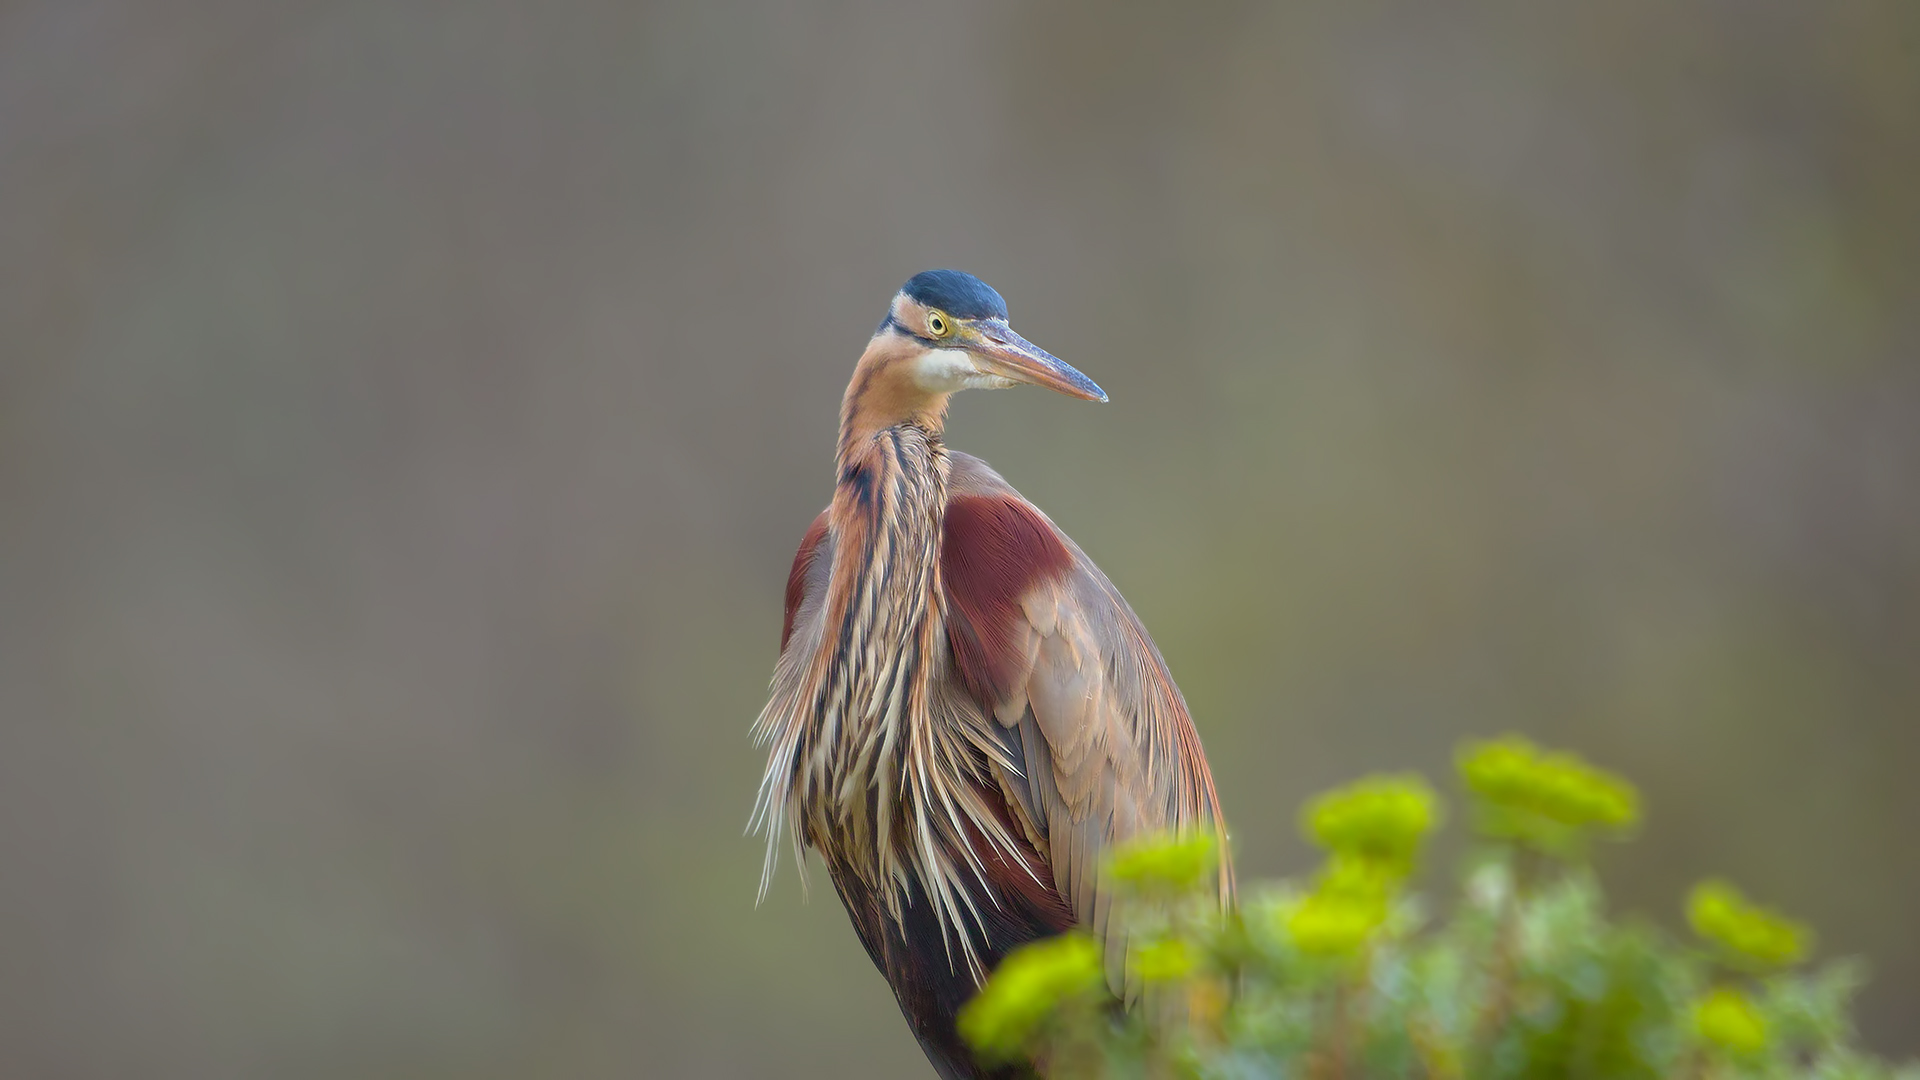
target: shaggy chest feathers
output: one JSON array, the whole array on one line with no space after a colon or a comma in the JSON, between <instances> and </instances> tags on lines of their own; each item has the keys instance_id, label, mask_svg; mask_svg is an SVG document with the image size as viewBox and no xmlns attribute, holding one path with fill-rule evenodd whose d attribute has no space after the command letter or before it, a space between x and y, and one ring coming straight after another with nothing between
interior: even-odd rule
<instances>
[{"instance_id":1,"label":"shaggy chest feathers","mask_svg":"<svg viewBox=\"0 0 1920 1080\"><path fill-rule=\"evenodd\" d=\"M908 904L931 903L950 959L980 972L975 930L984 930L971 885L984 883L983 857L1021 859L1003 815L993 812L991 762L1016 771L989 713L951 676L952 654L941 558L951 461L939 437L915 426L882 430L865 449L843 461L827 522L833 546L824 614L811 656L795 656L789 707L779 711L782 678L759 726L775 747L762 788L762 810L775 829L821 851L838 873L854 876L899 923Z\"/></svg>"}]
</instances>

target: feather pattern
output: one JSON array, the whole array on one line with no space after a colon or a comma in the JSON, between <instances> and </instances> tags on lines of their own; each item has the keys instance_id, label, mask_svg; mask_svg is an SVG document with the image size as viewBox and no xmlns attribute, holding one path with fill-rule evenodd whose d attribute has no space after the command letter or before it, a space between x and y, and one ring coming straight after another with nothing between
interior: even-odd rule
<instances>
[{"instance_id":1,"label":"feather pattern","mask_svg":"<svg viewBox=\"0 0 1920 1080\"><path fill-rule=\"evenodd\" d=\"M1056 526L977 458L947 451L930 432L889 432L842 474L840 490L796 558L793 622L756 735L771 748L754 821L770 839L761 889L767 888L782 842L829 851L897 923L920 886L937 916L943 950L979 978L989 851L1037 881L1043 869L1081 924L1106 934L1112 904L1099 886L1098 863L1110 846L1144 830L1218 827L1222 817L1196 732L1162 658L1117 590ZM1124 934L1107 934L1116 990L1124 989ZM1231 870L1223 864L1220 893L1230 896Z\"/></svg>"},{"instance_id":2,"label":"feather pattern","mask_svg":"<svg viewBox=\"0 0 1920 1080\"><path fill-rule=\"evenodd\" d=\"M951 458L936 434L907 426L889 429L844 465L826 526L833 541L817 628L808 628L809 654L788 647L776 672L773 695L756 726L756 737L772 748L754 819L771 839L762 882L763 894L777 862L779 839L831 851L898 923L917 886L926 891L949 959L979 979L987 877L982 846L1026 864L1016 839L985 799L991 768L1018 769L983 710L940 688L948 665L939 556ZM807 568L796 565L796 579L807 581Z\"/></svg>"}]
</instances>

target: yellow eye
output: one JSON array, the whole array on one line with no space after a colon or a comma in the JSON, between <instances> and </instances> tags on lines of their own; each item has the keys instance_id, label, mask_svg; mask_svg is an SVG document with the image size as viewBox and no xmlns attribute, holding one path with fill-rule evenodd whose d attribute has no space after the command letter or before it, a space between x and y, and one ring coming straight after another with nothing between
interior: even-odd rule
<instances>
[{"instance_id":1,"label":"yellow eye","mask_svg":"<svg viewBox=\"0 0 1920 1080\"><path fill-rule=\"evenodd\" d=\"M929 334L937 339L945 336L951 331L951 325L946 315L936 310L928 313L926 323Z\"/></svg>"}]
</instances>

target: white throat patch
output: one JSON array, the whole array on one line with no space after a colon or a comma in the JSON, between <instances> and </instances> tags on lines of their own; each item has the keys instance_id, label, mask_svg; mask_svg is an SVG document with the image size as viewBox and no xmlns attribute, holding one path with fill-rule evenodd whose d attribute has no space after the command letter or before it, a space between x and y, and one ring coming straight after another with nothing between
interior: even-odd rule
<instances>
[{"instance_id":1,"label":"white throat patch","mask_svg":"<svg viewBox=\"0 0 1920 1080\"><path fill-rule=\"evenodd\" d=\"M916 382L924 389L935 392L949 393L964 389L1009 387L1015 385L1014 381L1001 376L981 371L966 350L950 348L928 350L915 361L914 374Z\"/></svg>"}]
</instances>

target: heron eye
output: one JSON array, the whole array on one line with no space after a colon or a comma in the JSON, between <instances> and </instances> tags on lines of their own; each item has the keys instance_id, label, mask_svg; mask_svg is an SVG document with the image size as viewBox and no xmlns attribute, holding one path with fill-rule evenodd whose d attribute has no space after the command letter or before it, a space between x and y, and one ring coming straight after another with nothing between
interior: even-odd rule
<instances>
[{"instance_id":1,"label":"heron eye","mask_svg":"<svg viewBox=\"0 0 1920 1080\"><path fill-rule=\"evenodd\" d=\"M938 338L946 336L951 330L950 322L944 314L938 311L930 311L927 316L926 325L931 336Z\"/></svg>"}]
</instances>

